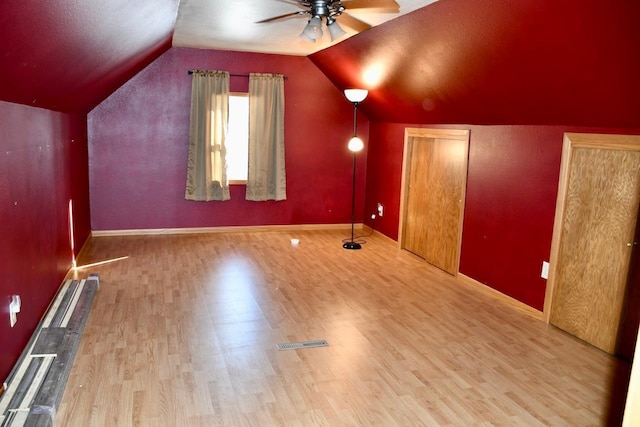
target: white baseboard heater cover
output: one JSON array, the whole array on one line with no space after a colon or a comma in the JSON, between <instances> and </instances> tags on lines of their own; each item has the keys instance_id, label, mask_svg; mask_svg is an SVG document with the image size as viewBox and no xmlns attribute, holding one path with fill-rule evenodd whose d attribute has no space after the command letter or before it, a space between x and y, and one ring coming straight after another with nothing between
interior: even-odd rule
<instances>
[{"instance_id":1,"label":"white baseboard heater cover","mask_svg":"<svg viewBox=\"0 0 640 427\"><path fill-rule=\"evenodd\" d=\"M85 324L89 314L95 294L99 286L99 276L93 273L86 279L65 281L60 289L47 313L37 328L6 382L6 390L0 398L0 427L52 427L56 410L60 403Z\"/></svg>"}]
</instances>

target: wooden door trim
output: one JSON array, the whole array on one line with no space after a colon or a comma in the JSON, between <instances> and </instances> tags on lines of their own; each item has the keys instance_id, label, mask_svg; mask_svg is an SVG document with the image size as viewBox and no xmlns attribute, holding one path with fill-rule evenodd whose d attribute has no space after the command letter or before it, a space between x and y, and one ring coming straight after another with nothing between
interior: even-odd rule
<instances>
[{"instance_id":1,"label":"wooden door trim","mask_svg":"<svg viewBox=\"0 0 640 427\"><path fill-rule=\"evenodd\" d=\"M459 221L459 231L457 239L457 253L455 270L457 275L459 273L460 255L461 251L462 229L464 214L464 209L466 198L466 184L468 168L469 141L470 131L462 129L445 129L423 128L405 128L403 147L403 158L401 179L400 200L398 239L398 248L404 249L404 225L406 212L408 176L408 169L409 169L412 138L416 137L421 138L431 138L456 140L465 142L464 165L464 185L462 189L460 214Z\"/></svg>"},{"instance_id":2,"label":"wooden door trim","mask_svg":"<svg viewBox=\"0 0 640 427\"><path fill-rule=\"evenodd\" d=\"M595 134L575 133L564 133L563 144L555 214L549 262L550 266L545 295L543 311L543 319L548 324L550 320L552 302L557 273L557 267L562 229L565 217L565 212L570 166L574 149L579 148L632 151L640 151L640 135Z\"/></svg>"}]
</instances>

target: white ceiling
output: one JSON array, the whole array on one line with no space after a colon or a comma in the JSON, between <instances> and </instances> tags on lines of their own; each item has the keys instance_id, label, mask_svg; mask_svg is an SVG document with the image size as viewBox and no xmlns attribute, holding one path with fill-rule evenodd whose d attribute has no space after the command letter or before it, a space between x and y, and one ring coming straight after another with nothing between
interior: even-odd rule
<instances>
[{"instance_id":1,"label":"white ceiling","mask_svg":"<svg viewBox=\"0 0 640 427\"><path fill-rule=\"evenodd\" d=\"M298 37L306 25L309 15L295 16L266 23L256 24L257 21L301 10L294 0L181 0L173 38L173 46L243 51L305 56L340 42L357 33L342 24L340 25L348 34L332 43L326 29L322 38L314 43L305 42ZM435 2L437 0L396 0L400 8L400 13L372 13L364 9L349 11L349 0L343 0L343 4L350 15L372 26L378 25ZM342 23L339 16L337 22Z\"/></svg>"}]
</instances>

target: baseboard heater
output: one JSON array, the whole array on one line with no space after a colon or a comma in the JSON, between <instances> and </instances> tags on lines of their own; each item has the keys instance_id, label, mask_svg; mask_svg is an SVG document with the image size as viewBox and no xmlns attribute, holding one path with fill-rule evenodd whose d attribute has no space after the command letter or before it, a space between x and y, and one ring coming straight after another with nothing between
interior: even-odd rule
<instances>
[{"instance_id":1,"label":"baseboard heater","mask_svg":"<svg viewBox=\"0 0 640 427\"><path fill-rule=\"evenodd\" d=\"M0 427L47 427L52 426L56 410L59 406L84 327L96 292L99 286L99 276L93 273L87 279L77 280L65 280L49 309L37 328L4 385L5 391L0 398Z\"/></svg>"}]
</instances>

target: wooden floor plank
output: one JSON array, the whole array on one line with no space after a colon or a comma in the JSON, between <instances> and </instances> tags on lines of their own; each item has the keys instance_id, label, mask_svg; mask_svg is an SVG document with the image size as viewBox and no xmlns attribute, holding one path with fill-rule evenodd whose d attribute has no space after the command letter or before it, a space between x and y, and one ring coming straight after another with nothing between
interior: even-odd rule
<instances>
[{"instance_id":1,"label":"wooden floor plank","mask_svg":"<svg viewBox=\"0 0 640 427\"><path fill-rule=\"evenodd\" d=\"M529 426L606 426L620 424L628 365L432 267L380 235L369 236L361 251L345 251L341 245L343 231L322 230L109 237L94 237L83 251L79 266L125 256L129 258L91 268L101 280L55 422L59 425L106 426L324 425ZM326 339L330 346L279 352L276 343ZM289 245L291 237L301 239L298 246Z\"/></svg>"}]
</instances>

